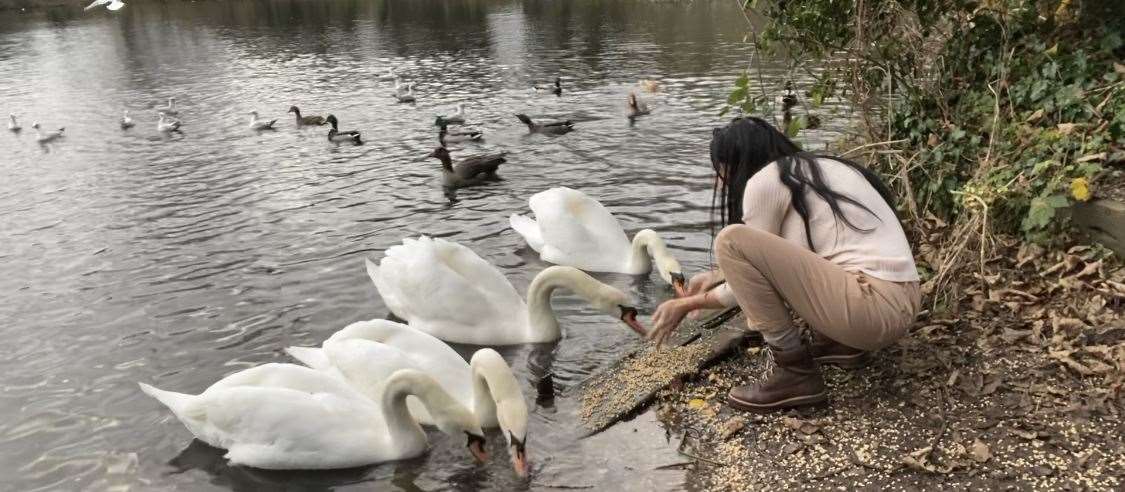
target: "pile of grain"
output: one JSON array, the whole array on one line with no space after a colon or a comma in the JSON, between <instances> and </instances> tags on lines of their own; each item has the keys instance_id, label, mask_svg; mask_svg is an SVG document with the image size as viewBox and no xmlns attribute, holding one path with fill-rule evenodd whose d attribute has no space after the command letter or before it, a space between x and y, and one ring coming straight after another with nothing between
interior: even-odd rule
<instances>
[{"instance_id":1,"label":"pile of grain","mask_svg":"<svg viewBox=\"0 0 1125 492\"><path fill-rule=\"evenodd\" d=\"M583 386L580 415L585 426L591 429L599 429L611 423L616 418L631 411L641 401L681 376L693 373L710 352L708 343L697 343L686 346L669 346L656 350L653 344L622 360L610 370L597 376Z\"/></svg>"}]
</instances>

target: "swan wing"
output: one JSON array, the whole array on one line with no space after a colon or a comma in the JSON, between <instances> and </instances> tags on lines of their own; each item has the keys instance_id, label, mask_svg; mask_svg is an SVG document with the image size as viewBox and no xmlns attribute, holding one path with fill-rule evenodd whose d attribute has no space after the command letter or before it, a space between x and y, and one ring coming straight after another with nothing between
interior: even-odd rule
<instances>
[{"instance_id":1,"label":"swan wing","mask_svg":"<svg viewBox=\"0 0 1125 492\"><path fill-rule=\"evenodd\" d=\"M353 397L360 396L350 385L336 374L294 364L280 363L269 363L232 373L208 387L205 393L236 387L264 387L283 388L306 392L330 392L346 397Z\"/></svg>"},{"instance_id":2,"label":"swan wing","mask_svg":"<svg viewBox=\"0 0 1125 492\"><path fill-rule=\"evenodd\" d=\"M619 222L600 202L579 191L564 187L557 187L535 194L529 201L541 231L544 247L540 254L545 261L592 271L623 271L627 266L631 245Z\"/></svg>"},{"instance_id":3,"label":"swan wing","mask_svg":"<svg viewBox=\"0 0 1125 492\"><path fill-rule=\"evenodd\" d=\"M205 408L204 425L209 444L229 450L227 456L231 463L269 469L326 469L359 466L403 457L398 449L390 444L380 409L374 403L362 398L353 398L329 392L306 392L288 388L272 387L238 386L205 393L197 404Z\"/></svg>"},{"instance_id":4,"label":"swan wing","mask_svg":"<svg viewBox=\"0 0 1125 492\"><path fill-rule=\"evenodd\" d=\"M417 239L405 239L402 244L389 248L373 276L377 288L394 313L407 321L410 326L447 341L476 344L496 343L526 323L526 306L514 288L497 269L468 248L453 242L423 236Z\"/></svg>"},{"instance_id":5,"label":"swan wing","mask_svg":"<svg viewBox=\"0 0 1125 492\"><path fill-rule=\"evenodd\" d=\"M346 340L361 340L383 345L396 351L395 357L401 357L409 363L401 366L414 368L430 374L451 395L465 406L471 408L472 404L471 371L469 365L461 355L444 342L426 333L396 322L379 319L354 323L332 335L324 344ZM387 376L394 373L395 369L390 371Z\"/></svg>"}]
</instances>

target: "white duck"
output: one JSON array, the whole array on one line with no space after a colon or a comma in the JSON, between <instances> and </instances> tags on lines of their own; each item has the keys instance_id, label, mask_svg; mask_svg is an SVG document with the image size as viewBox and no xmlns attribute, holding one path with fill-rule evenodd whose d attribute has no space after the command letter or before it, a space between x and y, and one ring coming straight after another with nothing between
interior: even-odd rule
<instances>
[{"instance_id":1,"label":"white duck","mask_svg":"<svg viewBox=\"0 0 1125 492\"><path fill-rule=\"evenodd\" d=\"M518 382L503 358L493 349L480 349L468 364L459 354L439 339L405 325L387 320L371 320L351 324L328 338L320 348L288 347L286 352L309 367L341 375L356 389L375 401L379 401L389 376L402 369L415 369L433 376L446 392L467 408L472 408L484 428L499 427L507 440L513 467L522 476L527 474L526 445L528 410ZM415 419L421 424L431 424L435 421L423 404L414 398L408 398L407 405Z\"/></svg>"},{"instance_id":2,"label":"white duck","mask_svg":"<svg viewBox=\"0 0 1125 492\"><path fill-rule=\"evenodd\" d=\"M132 128L135 124L133 120L129 115L129 110L123 110L123 115L120 121L120 127L123 129L127 129Z\"/></svg>"},{"instance_id":3,"label":"white duck","mask_svg":"<svg viewBox=\"0 0 1125 492\"><path fill-rule=\"evenodd\" d=\"M169 118L162 112L157 123L157 131L164 133L169 133L178 131L181 125L180 121L175 119Z\"/></svg>"},{"instance_id":4,"label":"white duck","mask_svg":"<svg viewBox=\"0 0 1125 492\"><path fill-rule=\"evenodd\" d=\"M395 90L394 97L401 103L414 103L416 100L413 90L414 84L412 83L403 84L400 79L396 79L395 84Z\"/></svg>"},{"instance_id":5,"label":"white duck","mask_svg":"<svg viewBox=\"0 0 1125 492\"><path fill-rule=\"evenodd\" d=\"M557 187L534 194L529 201L531 210L535 213L535 219L517 214L510 215L510 224L545 261L597 272L613 272L637 275L650 273L654 261L662 279L674 287L678 295L682 295L685 281L680 264L669 252L663 240L651 228L638 232L630 242L619 222L601 203L582 192L565 187Z\"/></svg>"},{"instance_id":6,"label":"white duck","mask_svg":"<svg viewBox=\"0 0 1125 492\"><path fill-rule=\"evenodd\" d=\"M445 341L478 345L504 345L549 342L561 339L561 330L550 304L551 295L557 288L564 288L577 294L599 310L621 320L642 336L646 331L636 318L637 310L630 306L628 296L616 288L602 283L575 268L554 266L541 271L529 285L526 304L502 273L471 250L456 243L423 236L417 239L404 239L402 244L389 248L379 266L367 260L367 270L389 309L412 327Z\"/></svg>"},{"instance_id":7,"label":"white duck","mask_svg":"<svg viewBox=\"0 0 1125 492\"><path fill-rule=\"evenodd\" d=\"M106 5L107 10L114 11L121 9L126 4L119 0L92 0L94 1L84 8L84 11L88 11L97 7L101 5Z\"/></svg>"},{"instance_id":8,"label":"white duck","mask_svg":"<svg viewBox=\"0 0 1125 492\"><path fill-rule=\"evenodd\" d=\"M160 106L155 108L158 112L169 115L178 115L178 110L176 109L175 98L170 96L168 99L168 104L165 106Z\"/></svg>"},{"instance_id":9,"label":"white duck","mask_svg":"<svg viewBox=\"0 0 1125 492\"><path fill-rule=\"evenodd\" d=\"M249 128L253 130L273 130L273 127L277 120L276 119L270 120L260 120L257 111L252 111L248 114L250 115Z\"/></svg>"},{"instance_id":10,"label":"white duck","mask_svg":"<svg viewBox=\"0 0 1125 492\"><path fill-rule=\"evenodd\" d=\"M387 67L384 75L380 77L380 80L385 81L393 81L398 79L398 76L394 67Z\"/></svg>"},{"instance_id":11,"label":"white duck","mask_svg":"<svg viewBox=\"0 0 1125 492\"><path fill-rule=\"evenodd\" d=\"M36 130L37 140L40 143L48 143L62 138L65 128L62 127L55 131L42 132L38 122L32 124L32 128Z\"/></svg>"},{"instance_id":12,"label":"white duck","mask_svg":"<svg viewBox=\"0 0 1125 492\"><path fill-rule=\"evenodd\" d=\"M18 132L22 130L22 126L18 122L15 114L9 114L9 120L8 127L9 131L14 132Z\"/></svg>"},{"instance_id":13,"label":"white duck","mask_svg":"<svg viewBox=\"0 0 1125 492\"><path fill-rule=\"evenodd\" d=\"M436 126L442 126L454 124L464 124L466 120L465 121L464 107L463 103L458 103L456 106L455 112L447 116L438 116L435 123Z\"/></svg>"},{"instance_id":14,"label":"white duck","mask_svg":"<svg viewBox=\"0 0 1125 492\"><path fill-rule=\"evenodd\" d=\"M266 469L328 469L352 467L416 457L427 450L427 436L410 414L406 402L408 396L418 397L436 418L438 428L450 436L467 439L470 452L480 461L486 460L483 432L475 415L451 398L432 377L415 370L402 370L388 377L381 400L371 401L337 376L298 365L272 363L238 372L220 380L197 396L165 391L140 382L142 390L169 408L194 436L212 446L228 450L226 457L233 464Z\"/></svg>"}]
</instances>

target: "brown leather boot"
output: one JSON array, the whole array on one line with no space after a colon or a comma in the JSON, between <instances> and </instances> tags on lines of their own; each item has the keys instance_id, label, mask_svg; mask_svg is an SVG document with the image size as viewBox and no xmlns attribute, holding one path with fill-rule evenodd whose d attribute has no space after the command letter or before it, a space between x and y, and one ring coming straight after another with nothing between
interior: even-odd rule
<instances>
[{"instance_id":1,"label":"brown leather boot","mask_svg":"<svg viewBox=\"0 0 1125 492\"><path fill-rule=\"evenodd\" d=\"M813 358L821 365L834 365L838 367L847 369L863 367L871 361L871 353L842 344L814 331L812 343L809 350Z\"/></svg>"},{"instance_id":2,"label":"brown leather boot","mask_svg":"<svg viewBox=\"0 0 1125 492\"><path fill-rule=\"evenodd\" d=\"M772 358L769 368L758 383L731 388L727 400L729 405L739 409L757 412L767 412L791 407L820 404L827 401L827 390L817 364L804 345L797 348L784 351L771 346L767 346Z\"/></svg>"}]
</instances>

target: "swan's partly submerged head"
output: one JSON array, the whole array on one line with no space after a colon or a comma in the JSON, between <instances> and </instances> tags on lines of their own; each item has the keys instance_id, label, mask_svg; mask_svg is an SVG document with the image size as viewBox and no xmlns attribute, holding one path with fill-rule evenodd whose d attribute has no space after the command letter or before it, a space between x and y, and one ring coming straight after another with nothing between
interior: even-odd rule
<instances>
[{"instance_id":1,"label":"swan's partly submerged head","mask_svg":"<svg viewBox=\"0 0 1125 492\"><path fill-rule=\"evenodd\" d=\"M474 397L478 415L488 411L482 407L495 405L496 421L508 444L509 454L514 470L519 477L527 477L530 468L527 453L528 407L518 381L501 355L493 349L485 348L477 351L471 358L470 365L473 371L474 383Z\"/></svg>"},{"instance_id":2,"label":"swan's partly submerged head","mask_svg":"<svg viewBox=\"0 0 1125 492\"><path fill-rule=\"evenodd\" d=\"M638 310L632 305L632 301L628 295L616 288L603 283L598 289L597 295L593 296L589 299L590 304L599 310L620 320L637 333L643 337L647 335L647 331L637 318Z\"/></svg>"}]
</instances>

